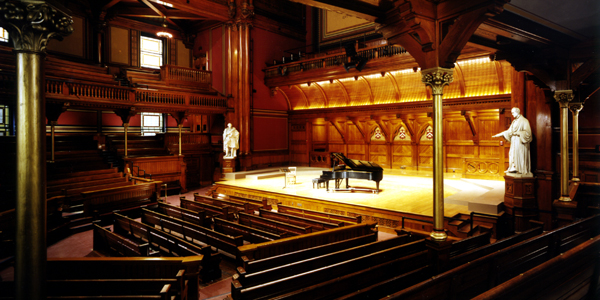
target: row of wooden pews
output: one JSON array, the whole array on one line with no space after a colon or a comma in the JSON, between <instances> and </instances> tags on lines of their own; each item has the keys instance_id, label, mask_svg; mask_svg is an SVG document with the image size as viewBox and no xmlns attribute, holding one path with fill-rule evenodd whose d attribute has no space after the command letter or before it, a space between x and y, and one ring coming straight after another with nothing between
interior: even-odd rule
<instances>
[{"instance_id":1,"label":"row of wooden pews","mask_svg":"<svg viewBox=\"0 0 600 300\"><path fill-rule=\"evenodd\" d=\"M110 257L52 258L47 260L47 279L46 283L47 299L129 299L194 300L198 299L198 283L199 269L204 257L200 255L180 258L176 257L151 258L139 257L116 258ZM14 299L14 282L0 282L0 299Z\"/></svg>"}]
</instances>

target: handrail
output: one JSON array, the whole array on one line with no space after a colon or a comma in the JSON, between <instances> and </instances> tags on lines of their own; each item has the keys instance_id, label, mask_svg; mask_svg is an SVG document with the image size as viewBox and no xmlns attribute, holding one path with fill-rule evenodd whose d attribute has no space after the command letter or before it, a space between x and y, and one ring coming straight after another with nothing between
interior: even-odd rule
<instances>
[{"instance_id":1,"label":"handrail","mask_svg":"<svg viewBox=\"0 0 600 300\"><path fill-rule=\"evenodd\" d=\"M345 54L336 53L334 54L326 55L310 59L304 59L282 64L272 65L263 70L265 73L265 78L270 78L280 76L283 68L287 68L286 70L288 73L324 68L332 66L337 66L341 65L348 60L348 56ZM391 57L397 55L405 54L408 52L403 48L396 45L385 45L383 46L379 46L364 48L357 51L358 56L370 59L374 59L384 57Z\"/></svg>"},{"instance_id":2,"label":"handrail","mask_svg":"<svg viewBox=\"0 0 600 300\"><path fill-rule=\"evenodd\" d=\"M161 79L168 82L173 81L182 81L198 83L206 83L210 84L212 80L212 72L210 71L200 70L189 68L182 67L174 65L166 65L161 67Z\"/></svg>"}]
</instances>

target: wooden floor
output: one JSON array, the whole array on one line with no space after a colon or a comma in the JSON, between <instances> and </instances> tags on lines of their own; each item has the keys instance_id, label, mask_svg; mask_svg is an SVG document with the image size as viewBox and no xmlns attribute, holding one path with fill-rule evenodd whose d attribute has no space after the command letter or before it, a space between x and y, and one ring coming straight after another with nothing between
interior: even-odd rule
<instances>
[{"instance_id":1,"label":"wooden floor","mask_svg":"<svg viewBox=\"0 0 600 300\"><path fill-rule=\"evenodd\" d=\"M327 191L323 188L314 189L312 179L319 177L324 169L316 168L298 168L295 184L287 184L284 179L283 173L279 173L277 169L264 170L262 173L258 172L240 172L235 175L229 174L225 180L217 183L220 192L232 195L236 193L255 195L262 193L280 201L296 196L298 198L326 201L333 205L363 207L368 208L428 216L432 216L433 208L433 179L428 173L414 174L401 174L385 170L383 179L380 183L380 190L379 194L367 192L339 192ZM470 199L489 190L482 189L480 184L474 184L457 176L456 178L445 178L444 183L444 199L460 199L464 195ZM470 214L465 198L464 204L454 204L462 201L446 201L444 208L445 216L453 216L459 213ZM375 182L366 180L350 180L350 187L361 187L375 189ZM497 181L489 182L498 185Z\"/></svg>"}]
</instances>

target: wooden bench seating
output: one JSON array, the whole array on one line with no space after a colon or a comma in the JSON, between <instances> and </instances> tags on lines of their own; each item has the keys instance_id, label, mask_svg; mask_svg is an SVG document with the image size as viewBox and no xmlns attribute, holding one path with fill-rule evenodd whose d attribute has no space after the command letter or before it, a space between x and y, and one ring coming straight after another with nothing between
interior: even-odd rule
<instances>
[{"instance_id":1,"label":"wooden bench seating","mask_svg":"<svg viewBox=\"0 0 600 300\"><path fill-rule=\"evenodd\" d=\"M540 226L531 229L514 235L487 245L483 246L477 248L454 256L450 258L448 263L446 266L447 269L451 269L459 266L473 260L491 253L495 252L523 241L534 237L539 235L543 233L543 228Z\"/></svg>"},{"instance_id":2,"label":"wooden bench seating","mask_svg":"<svg viewBox=\"0 0 600 300\"><path fill-rule=\"evenodd\" d=\"M207 218L213 218L218 217L227 220L234 220L233 212L231 212L229 206L225 206L221 207L201 202L191 201L193 200L187 200L183 195L180 199L180 207L188 209L194 211L205 211Z\"/></svg>"},{"instance_id":3,"label":"wooden bench seating","mask_svg":"<svg viewBox=\"0 0 600 300\"><path fill-rule=\"evenodd\" d=\"M600 244L600 237L597 236L589 240L527 271L473 298L478 300L489 299L513 299L517 300L538 299L600 299L600 289L599 279L600 271L600 258L599 254Z\"/></svg>"},{"instance_id":4,"label":"wooden bench seating","mask_svg":"<svg viewBox=\"0 0 600 300\"><path fill-rule=\"evenodd\" d=\"M238 267L237 269L239 273L251 273L273 268L287 264L291 262L304 260L310 258L320 256L361 245L374 242L377 240L377 233L374 232L369 234L348 239L325 244L305 249L303 249L265 258L247 261L243 261L243 265Z\"/></svg>"},{"instance_id":5,"label":"wooden bench seating","mask_svg":"<svg viewBox=\"0 0 600 300\"><path fill-rule=\"evenodd\" d=\"M232 299L269 299L273 298L286 299L332 298L342 293L347 293L349 289L357 289L374 279L364 276L367 274L372 277L378 274L377 279L388 277L391 271L402 273L425 267L427 260L427 250L424 240L413 242L352 258L323 267L309 270L305 272L285 277L255 286L245 286L236 279L232 280ZM381 268L386 271L378 270L375 274L372 270ZM343 278L344 284L340 283Z\"/></svg>"},{"instance_id":6,"label":"wooden bench seating","mask_svg":"<svg viewBox=\"0 0 600 300\"><path fill-rule=\"evenodd\" d=\"M595 216L550 232L545 233L481 257L440 274L433 279L429 279L390 295L389 299L430 299L472 298L527 271L552 259L582 243L598 236L600 229L600 215Z\"/></svg>"},{"instance_id":7,"label":"wooden bench seating","mask_svg":"<svg viewBox=\"0 0 600 300\"><path fill-rule=\"evenodd\" d=\"M346 224L356 224L361 223L362 219L360 215L355 217L345 216L317 211L299 208L297 207L289 206L278 204L277 207L277 211L283 213L290 214L312 219L328 222L338 223L339 222L343 222Z\"/></svg>"},{"instance_id":8,"label":"wooden bench seating","mask_svg":"<svg viewBox=\"0 0 600 300\"><path fill-rule=\"evenodd\" d=\"M296 261L290 261L279 266L275 266L271 268L253 272L247 272L244 268L237 267L237 280L240 285L246 288L262 284L283 278L292 276L352 259L408 243L410 239L408 235L394 237L383 241L377 241L348 248L333 252Z\"/></svg>"},{"instance_id":9,"label":"wooden bench seating","mask_svg":"<svg viewBox=\"0 0 600 300\"><path fill-rule=\"evenodd\" d=\"M209 281L221 277L221 271L219 267L221 258L219 253L213 252L210 245L202 246L175 236L154 227L134 220L125 216L115 213L113 227L114 232L121 235L134 237L149 243L154 250L161 251L164 255L187 256L203 255L202 268L200 277L205 281Z\"/></svg>"},{"instance_id":10,"label":"wooden bench seating","mask_svg":"<svg viewBox=\"0 0 600 300\"><path fill-rule=\"evenodd\" d=\"M235 236L226 235L208 228L168 216L146 209L142 209L142 215L141 217L142 223L147 224L173 235L175 234L179 235L185 240L194 243L194 241L198 241L212 247L223 251L227 253L232 257L238 259L238 248L236 247L243 245L243 238L241 235Z\"/></svg>"},{"instance_id":11,"label":"wooden bench seating","mask_svg":"<svg viewBox=\"0 0 600 300\"><path fill-rule=\"evenodd\" d=\"M336 228L343 226L343 222L333 223L316 220L288 214L282 213L274 212L260 208L259 211L259 216L269 219L281 221L283 222L300 226L311 226L313 231L317 231Z\"/></svg>"},{"instance_id":12,"label":"wooden bench seating","mask_svg":"<svg viewBox=\"0 0 600 300\"><path fill-rule=\"evenodd\" d=\"M145 206L153 206L157 204L158 196L160 192L160 180L154 182L144 183L133 185L109 188L98 190L83 192L81 193L83 201L83 215L87 217L92 216L97 219L112 212L114 210L130 209Z\"/></svg>"},{"instance_id":13,"label":"wooden bench seating","mask_svg":"<svg viewBox=\"0 0 600 300\"><path fill-rule=\"evenodd\" d=\"M229 206L236 210L237 212L242 211L248 213L252 213L262 207L262 205L254 204L256 203L244 202L234 201L226 199L220 198L214 198L206 196L200 195L198 193L194 193L194 201L202 202L214 205L223 207L224 206Z\"/></svg>"},{"instance_id":14,"label":"wooden bench seating","mask_svg":"<svg viewBox=\"0 0 600 300\"><path fill-rule=\"evenodd\" d=\"M93 235L93 248L96 252L105 256L123 256L127 257L142 256L149 256L151 254L148 243L138 243L127 238L127 237L119 235L106 228L102 227L97 224L94 224Z\"/></svg>"},{"instance_id":15,"label":"wooden bench seating","mask_svg":"<svg viewBox=\"0 0 600 300\"><path fill-rule=\"evenodd\" d=\"M74 79L82 81L86 81L92 83L101 83L114 85L118 85L118 83L113 75L108 73L108 68L86 64L84 64L52 57L48 57L45 62L45 74L50 77L55 77L63 79Z\"/></svg>"},{"instance_id":16,"label":"wooden bench seating","mask_svg":"<svg viewBox=\"0 0 600 300\"><path fill-rule=\"evenodd\" d=\"M68 173L55 175L56 177L48 179L47 184L48 186L52 186L61 185L86 181L98 180L105 179L123 177L123 174L119 172L117 168L109 168L111 169L91 170Z\"/></svg>"},{"instance_id":17,"label":"wooden bench seating","mask_svg":"<svg viewBox=\"0 0 600 300\"><path fill-rule=\"evenodd\" d=\"M107 279L62 279L58 280L46 280L47 299L124 299L122 298L145 299L173 300L177 299L177 291L173 290L177 279L119 279L115 280Z\"/></svg>"},{"instance_id":18,"label":"wooden bench seating","mask_svg":"<svg viewBox=\"0 0 600 300\"><path fill-rule=\"evenodd\" d=\"M161 202L159 202L157 207L153 210L161 214L166 215L188 222L201 226L210 227L210 223L206 219L206 213L203 211L195 211L176 206Z\"/></svg>"},{"instance_id":19,"label":"wooden bench seating","mask_svg":"<svg viewBox=\"0 0 600 300\"><path fill-rule=\"evenodd\" d=\"M122 176L123 177L116 177L104 179L76 182L64 184L49 186L47 188L47 194L46 194L48 198L61 195L65 196L70 198L71 203L83 192L106 188L118 187L121 186L132 185L133 183L129 182L127 178ZM79 200L81 199L79 196Z\"/></svg>"},{"instance_id":20,"label":"wooden bench seating","mask_svg":"<svg viewBox=\"0 0 600 300\"><path fill-rule=\"evenodd\" d=\"M239 212L238 214L239 218L238 220L240 224L245 225L267 231L280 235L299 235L313 232L311 226L307 226L305 225L301 226L288 223L271 219L264 218L256 215Z\"/></svg>"},{"instance_id":21,"label":"wooden bench seating","mask_svg":"<svg viewBox=\"0 0 600 300\"><path fill-rule=\"evenodd\" d=\"M132 289L137 285L144 286L142 282L146 281L152 285L161 285L169 284L171 293L179 299L188 299L193 300L198 299L198 293L190 292L198 290L199 271L204 257L200 255L182 258L170 257L157 257L153 258L137 257L109 257L61 258L48 258L48 287L53 289L62 285L62 289L69 289L69 291L79 290L86 285L91 285L90 289L100 286L113 291L109 293L122 292L131 298L131 294L125 290ZM68 296L68 292L61 293L57 288L56 300L61 296ZM99 283L95 281L104 281L107 283ZM66 286L72 283L72 287ZM131 286L127 287L129 282Z\"/></svg>"},{"instance_id":22,"label":"wooden bench seating","mask_svg":"<svg viewBox=\"0 0 600 300\"><path fill-rule=\"evenodd\" d=\"M276 234L258 229L233 222L218 218L214 218L214 230L221 233L233 236L241 235L245 241L247 241L250 243L260 243L279 239L282 237Z\"/></svg>"},{"instance_id":23,"label":"wooden bench seating","mask_svg":"<svg viewBox=\"0 0 600 300\"><path fill-rule=\"evenodd\" d=\"M457 256L461 254L481 247L490 244L491 232L487 232L482 234L466 238L459 241L456 241L452 243L449 254L450 259Z\"/></svg>"},{"instance_id":24,"label":"wooden bench seating","mask_svg":"<svg viewBox=\"0 0 600 300\"><path fill-rule=\"evenodd\" d=\"M366 235L376 233L375 222L369 222L360 224L342 227L334 229L316 232L300 236L296 236L284 238L278 240L256 244L250 244L239 247L238 248L242 257L242 262L244 266L251 261L279 255L286 253L305 249Z\"/></svg>"}]
</instances>

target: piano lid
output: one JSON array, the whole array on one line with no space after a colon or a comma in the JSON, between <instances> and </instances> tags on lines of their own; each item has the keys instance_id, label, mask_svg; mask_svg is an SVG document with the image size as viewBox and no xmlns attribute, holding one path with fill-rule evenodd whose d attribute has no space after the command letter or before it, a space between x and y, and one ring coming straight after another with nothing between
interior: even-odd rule
<instances>
[{"instance_id":1,"label":"piano lid","mask_svg":"<svg viewBox=\"0 0 600 300\"><path fill-rule=\"evenodd\" d=\"M364 161L352 159L347 158L343 153L330 152L332 163L336 157L339 161L343 161L346 166L350 169L358 171L377 171L384 170L379 165L373 162L368 161Z\"/></svg>"}]
</instances>

